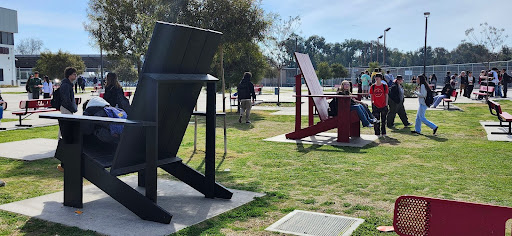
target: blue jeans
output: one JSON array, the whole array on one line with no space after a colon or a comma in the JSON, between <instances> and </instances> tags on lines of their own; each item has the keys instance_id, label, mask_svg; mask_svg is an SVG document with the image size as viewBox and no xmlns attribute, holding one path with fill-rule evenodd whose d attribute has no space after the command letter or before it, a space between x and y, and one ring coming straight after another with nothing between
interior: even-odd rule
<instances>
[{"instance_id":1,"label":"blue jeans","mask_svg":"<svg viewBox=\"0 0 512 236\"><path fill-rule=\"evenodd\" d=\"M431 107L436 108L444 98L447 98L447 96L442 94L440 95L438 95L434 97L434 101Z\"/></svg>"},{"instance_id":2,"label":"blue jeans","mask_svg":"<svg viewBox=\"0 0 512 236\"><path fill-rule=\"evenodd\" d=\"M0 103L0 122L3 117L3 105L4 104Z\"/></svg>"},{"instance_id":3,"label":"blue jeans","mask_svg":"<svg viewBox=\"0 0 512 236\"><path fill-rule=\"evenodd\" d=\"M421 124L422 122L426 124L429 128L434 129L438 127L433 123L430 121L426 119L425 114L428 106L421 104L420 105L417 113L415 125L415 130L417 133L421 133Z\"/></svg>"},{"instance_id":4,"label":"blue jeans","mask_svg":"<svg viewBox=\"0 0 512 236\"><path fill-rule=\"evenodd\" d=\"M363 127L366 127L370 124L369 119L370 119L368 115L362 106L363 105L357 104L353 105L351 105L351 111L356 110L357 113L360 120L361 120Z\"/></svg>"},{"instance_id":5,"label":"blue jeans","mask_svg":"<svg viewBox=\"0 0 512 236\"><path fill-rule=\"evenodd\" d=\"M495 85L495 96L496 96L502 97L503 96L502 91L501 92L502 86L500 85Z\"/></svg>"}]
</instances>

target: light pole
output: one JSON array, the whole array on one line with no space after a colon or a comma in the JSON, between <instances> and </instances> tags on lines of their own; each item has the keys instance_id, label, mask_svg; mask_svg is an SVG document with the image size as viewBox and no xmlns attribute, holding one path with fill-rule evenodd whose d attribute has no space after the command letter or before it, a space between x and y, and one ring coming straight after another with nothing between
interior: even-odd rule
<instances>
[{"instance_id":1,"label":"light pole","mask_svg":"<svg viewBox=\"0 0 512 236\"><path fill-rule=\"evenodd\" d=\"M427 41L427 33L428 19L429 15L430 17L430 12L426 12L424 13L425 19L425 37L424 54L424 62L423 75L426 76L426 57Z\"/></svg>"},{"instance_id":2,"label":"light pole","mask_svg":"<svg viewBox=\"0 0 512 236\"><path fill-rule=\"evenodd\" d=\"M383 35L380 35L377 39L377 53L376 57L377 55L376 62L380 61L378 59L379 49L380 43L380 39L383 38Z\"/></svg>"},{"instance_id":3,"label":"light pole","mask_svg":"<svg viewBox=\"0 0 512 236\"><path fill-rule=\"evenodd\" d=\"M388 28L384 30L384 44L383 59L383 66L385 65L386 51L386 32L390 30L391 29L389 26Z\"/></svg>"}]
</instances>

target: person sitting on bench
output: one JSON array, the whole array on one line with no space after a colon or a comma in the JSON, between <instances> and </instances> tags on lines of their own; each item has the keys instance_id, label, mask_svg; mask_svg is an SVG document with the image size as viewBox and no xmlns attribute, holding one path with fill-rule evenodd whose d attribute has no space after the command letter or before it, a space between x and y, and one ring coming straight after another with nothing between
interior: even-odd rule
<instances>
[{"instance_id":1,"label":"person sitting on bench","mask_svg":"<svg viewBox=\"0 0 512 236\"><path fill-rule=\"evenodd\" d=\"M373 127L372 123L375 123L376 119L371 113L368 108L367 105L359 101L352 97L351 102L351 111L355 109L362 124L364 128L365 127ZM350 90L350 85L349 81L344 80L341 85L338 89L337 95L351 95ZM337 111L338 106L338 102L335 97L329 104L329 116L337 116L338 110Z\"/></svg>"},{"instance_id":2,"label":"person sitting on bench","mask_svg":"<svg viewBox=\"0 0 512 236\"><path fill-rule=\"evenodd\" d=\"M444 98L450 98L451 95L455 89L455 81L452 79L449 84L446 84L443 88L440 95L435 96L434 98L434 102L431 107L432 108L436 108L439 104Z\"/></svg>"}]
</instances>

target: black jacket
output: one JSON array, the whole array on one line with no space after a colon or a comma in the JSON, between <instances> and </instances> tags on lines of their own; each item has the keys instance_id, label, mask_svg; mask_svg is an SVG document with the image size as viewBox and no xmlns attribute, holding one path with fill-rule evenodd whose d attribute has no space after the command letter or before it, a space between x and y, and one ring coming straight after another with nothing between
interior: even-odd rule
<instances>
[{"instance_id":1,"label":"black jacket","mask_svg":"<svg viewBox=\"0 0 512 236\"><path fill-rule=\"evenodd\" d=\"M116 107L116 106L120 107L122 106L121 103L120 98L124 97L124 92L122 88L118 88L115 86L109 86L105 88L104 98L112 107Z\"/></svg>"},{"instance_id":2,"label":"black jacket","mask_svg":"<svg viewBox=\"0 0 512 236\"><path fill-rule=\"evenodd\" d=\"M449 75L447 75L444 80L444 84L449 84L451 79L451 76Z\"/></svg>"},{"instance_id":3,"label":"black jacket","mask_svg":"<svg viewBox=\"0 0 512 236\"><path fill-rule=\"evenodd\" d=\"M393 83L390 88L389 91L389 98L394 102L397 104L399 104L402 100L403 102L403 93L401 98L400 96L400 87L401 85L396 84L398 83Z\"/></svg>"},{"instance_id":4,"label":"black jacket","mask_svg":"<svg viewBox=\"0 0 512 236\"><path fill-rule=\"evenodd\" d=\"M446 84L443 88L441 92L441 94L445 95L449 98L450 98L452 94L455 89L450 85L452 84Z\"/></svg>"},{"instance_id":5,"label":"black jacket","mask_svg":"<svg viewBox=\"0 0 512 236\"><path fill-rule=\"evenodd\" d=\"M254 99L256 99L256 95L254 90L254 86L252 82L251 83L249 79L245 79L244 77L237 87L238 97L238 99L242 100L243 99L251 99L251 97Z\"/></svg>"},{"instance_id":6,"label":"black jacket","mask_svg":"<svg viewBox=\"0 0 512 236\"><path fill-rule=\"evenodd\" d=\"M68 78L64 79L63 79L59 89L60 93L61 102L61 106L73 113L77 112L77 106L75 100L73 89L73 85L70 80Z\"/></svg>"},{"instance_id":7,"label":"black jacket","mask_svg":"<svg viewBox=\"0 0 512 236\"><path fill-rule=\"evenodd\" d=\"M504 84L511 83L512 81L512 77L506 73L503 74L502 84Z\"/></svg>"}]
</instances>

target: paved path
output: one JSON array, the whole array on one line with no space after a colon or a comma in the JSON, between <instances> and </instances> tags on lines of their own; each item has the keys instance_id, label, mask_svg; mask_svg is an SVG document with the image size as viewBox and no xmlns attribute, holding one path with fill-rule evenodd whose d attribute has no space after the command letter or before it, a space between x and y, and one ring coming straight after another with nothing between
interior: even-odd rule
<instances>
[{"instance_id":1,"label":"paved path","mask_svg":"<svg viewBox=\"0 0 512 236\"><path fill-rule=\"evenodd\" d=\"M17 94L25 90L25 87L15 87L13 88L2 88L2 96L8 103L8 110L4 111L4 118L15 119L19 118L11 113L11 112L19 109L19 102L28 98L26 93ZM293 88L286 87L281 89L281 94L279 97L274 94L274 87L264 87L261 95L257 95L257 100L260 100L266 103L277 103L278 100L283 103L291 102L295 102ZM255 110L275 110L274 115L295 115L295 107L289 107L265 106L264 104L252 107ZM54 125L58 123L54 120L40 119L38 114L34 114L22 122L25 124L30 124L36 127ZM418 106L417 98L405 98L405 110L417 110ZM198 111L205 111L206 107L206 92L203 90L200 95L198 101ZM474 100L459 96L454 104L473 103L483 103L483 100ZM19 129L15 125L19 121L13 121L9 122L2 122L0 126L9 129ZM230 107L230 103L229 93L227 91L225 105L226 103L226 111L237 111L237 106ZM87 100L93 95L90 91L85 93L79 93L74 96L81 97L83 102ZM222 111L222 96L219 92L216 97L217 109L218 111ZM308 109L307 98L302 98L302 114L307 116L307 107ZM332 93L335 91L330 88L326 88L325 93ZM78 114L82 114L82 107L80 104ZM439 108L432 110L443 110L443 106L439 106ZM370 105L370 100L364 100L364 102ZM302 94L308 93L304 88ZM134 89L127 89L127 91L134 91Z\"/></svg>"}]
</instances>

